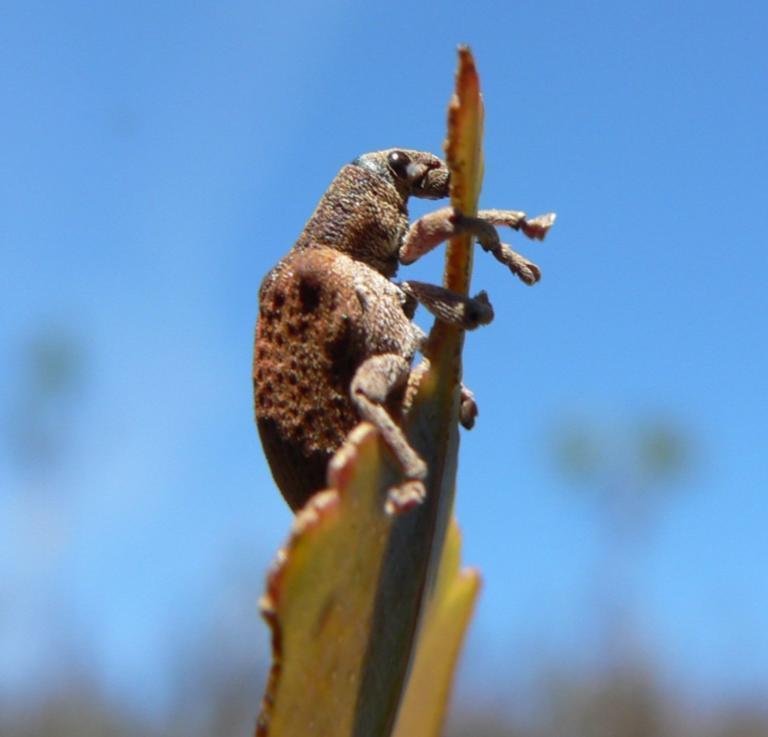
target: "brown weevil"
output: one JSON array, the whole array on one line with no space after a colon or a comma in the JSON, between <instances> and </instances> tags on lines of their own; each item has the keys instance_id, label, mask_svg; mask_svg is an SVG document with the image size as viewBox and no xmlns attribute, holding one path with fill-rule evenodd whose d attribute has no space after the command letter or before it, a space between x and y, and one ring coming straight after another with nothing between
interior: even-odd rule
<instances>
[{"instance_id":1,"label":"brown weevil","mask_svg":"<svg viewBox=\"0 0 768 737\"><path fill-rule=\"evenodd\" d=\"M253 369L256 422L274 479L292 510L299 510L314 493L326 487L327 463L354 426L363 419L373 423L401 466L405 480L420 490L428 468L409 444L400 428L409 388L419 373L410 369L415 353L425 349L426 334L411 320L419 302L437 318L469 330L492 321L493 311L484 291L471 299L438 286L415 281L393 282L399 264L408 264L452 236L466 231L528 285L540 279L540 269L500 241L495 226L504 225L521 231L531 239L543 239L554 221L553 213L529 220L522 211L485 210L470 218L447 206L409 224L407 205L409 197L436 199L448 197L450 174L445 162L431 153L392 148L360 156L338 173L291 250L266 276L260 289ZM471 429L477 412L473 395L463 387L459 421Z\"/></svg>"}]
</instances>

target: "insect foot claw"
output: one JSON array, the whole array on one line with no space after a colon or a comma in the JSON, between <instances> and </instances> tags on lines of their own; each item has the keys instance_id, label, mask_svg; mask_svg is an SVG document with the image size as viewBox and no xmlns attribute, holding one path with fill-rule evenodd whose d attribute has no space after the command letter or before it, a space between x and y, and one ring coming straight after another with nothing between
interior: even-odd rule
<instances>
[{"instance_id":1,"label":"insect foot claw","mask_svg":"<svg viewBox=\"0 0 768 737\"><path fill-rule=\"evenodd\" d=\"M522 281L527 285L535 285L541 278L541 271L534 263L529 263L519 267L515 272Z\"/></svg>"},{"instance_id":2,"label":"insect foot claw","mask_svg":"<svg viewBox=\"0 0 768 737\"><path fill-rule=\"evenodd\" d=\"M470 300L467 304L466 314L468 323L468 329L472 329L477 326L490 324L494 317L494 310L485 291L481 291Z\"/></svg>"},{"instance_id":3,"label":"insect foot claw","mask_svg":"<svg viewBox=\"0 0 768 737\"><path fill-rule=\"evenodd\" d=\"M538 266L511 249L508 245L502 243L496 251L494 251L494 256L501 262L507 265L510 270L516 275L526 284L530 286L538 282L541 278L541 272Z\"/></svg>"},{"instance_id":4,"label":"insect foot claw","mask_svg":"<svg viewBox=\"0 0 768 737\"><path fill-rule=\"evenodd\" d=\"M469 430L473 428L479 412L476 400L472 391L462 385L459 413L459 419L461 424L465 429Z\"/></svg>"},{"instance_id":5,"label":"insect foot claw","mask_svg":"<svg viewBox=\"0 0 768 737\"><path fill-rule=\"evenodd\" d=\"M529 238L536 240L544 240L549 230L556 220L556 213L548 213L531 219L525 219L521 225L522 232Z\"/></svg>"},{"instance_id":6,"label":"insect foot claw","mask_svg":"<svg viewBox=\"0 0 768 737\"><path fill-rule=\"evenodd\" d=\"M416 480L409 480L397 486L393 487L388 491L387 498L385 505L385 512L391 516L399 515L405 513L419 505L423 502L426 497L426 490L422 481Z\"/></svg>"}]
</instances>

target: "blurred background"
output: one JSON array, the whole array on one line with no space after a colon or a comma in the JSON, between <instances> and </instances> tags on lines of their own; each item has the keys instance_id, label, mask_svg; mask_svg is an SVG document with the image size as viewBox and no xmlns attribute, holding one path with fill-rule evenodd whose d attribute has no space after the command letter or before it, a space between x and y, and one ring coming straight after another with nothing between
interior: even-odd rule
<instances>
[{"instance_id":1,"label":"blurred background","mask_svg":"<svg viewBox=\"0 0 768 737\"><path fill-rule=\"evenodd\" d=\"M475 391L482 411L476 429L462 437L457 513L464 532L464 560L483 571L484 586L457 683L449 735L768 736L768 471L766 309L768 8L760 2L425 3L87 2L5 2L0 12L0 288L0 733L4 737L56 735L248 735L252 731L268 661L267 630L256 610L266 568L292 519L271 481L252 420L250 359L259 280L290 246L338 168L362 152L395 146L441 151L458 41L472 44L487 100L484 206L558 212L559 222L544 245L509 239L544 269L543 282L526 289L491 259L478 252L473 285L490 293L497 320L466 340L465 380ZM443 254L437 252L400 274L439 281ZM435 205L413 203L414 217Z\"/></svg>"}]
</instances>

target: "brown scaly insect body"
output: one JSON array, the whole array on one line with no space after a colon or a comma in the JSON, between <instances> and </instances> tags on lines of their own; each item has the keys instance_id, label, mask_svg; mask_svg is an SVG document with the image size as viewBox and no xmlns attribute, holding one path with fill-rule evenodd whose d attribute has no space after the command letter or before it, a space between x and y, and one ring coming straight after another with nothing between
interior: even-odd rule
<instances>
[{"instance_id":1,"label":"brown scaly insect body","mask_svg":"<svg viewBox=\"0 0 768 737\"><path fill-rule=\"evenodd\" d=\"M439 317L469 329L490 321L493 312L483 293L473 300L421 282L391 282L401 261L411 261L460 230L471 230L498 259L502 248L494 228L480 219L465 219L448 208L424 217L409 227L407 197L441 198L448 195L449 175L446 165L433 154L395 149L363 155L340 170L292 249L265 278L260 289L253 372L256 421L274 479L292 509L299 510L313 493L325 487L327 462L361 418L376 425L403 468L406 479L420 483L427 469L399 430L403 400L414 354L424 346L425 334L411 321L418 301ZM527 221L522 213L514 213L515 224L507 216L504 222L541 238L551 223ZM462 423L471 426L476 410L471 394L465 390ZM519 274L525 266L531 282L538 278L538 269L511 251L519 261L509 266Z\"/></svg>"}]
</instances>

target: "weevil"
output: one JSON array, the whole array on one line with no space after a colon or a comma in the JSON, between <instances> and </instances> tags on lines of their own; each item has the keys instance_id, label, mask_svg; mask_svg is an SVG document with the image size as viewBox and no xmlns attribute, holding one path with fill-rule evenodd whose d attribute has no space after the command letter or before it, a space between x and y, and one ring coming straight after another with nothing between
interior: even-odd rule
<instances>
[{"instance_id":1,"label":"weevil","mask_svg":"<svg viewBox=\"0 0 768 737\"><path fill-rule=\"evenodd\" d=\"M439 319L470 330L493 319L493 309L484 291L470 298L438 286L416 281L393 282L399 264L408 264L455 234L467 232L526 284L538 282L541 273L537 266L501 242L495 226L508 226L533 239L543 239L554 221L553 213L529 220L522 211L482 210L473 218L445 206L409 224L407 204L410 197L440 199L449 196L450 175L446 163L431 153L400 149L390 149L361 155L339 171L290 251L265 277L260 288L253 368L255 412L260 437L275 481L291 509L299 510L314 493L326 487L327 464L353 427L363 419L375 425L403 471L404 482L421 494L427 467L405 437L401 424L420 372L410 367L417 351L427 354L425 333L412 321L418 303ZM462 386L459 420L465 428L472 428L478 410L472 393Z\"/></svg>"}]
</instances>

